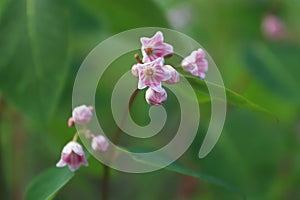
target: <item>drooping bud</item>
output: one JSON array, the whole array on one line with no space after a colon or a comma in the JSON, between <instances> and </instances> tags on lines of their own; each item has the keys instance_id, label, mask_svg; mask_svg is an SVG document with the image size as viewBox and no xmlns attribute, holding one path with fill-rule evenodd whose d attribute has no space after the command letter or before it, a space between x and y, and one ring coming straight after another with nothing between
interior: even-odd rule
<instances>
[{"instance_id":1,"label":"drooping bud","mask_svg":"<svg viewBox=\"0 0 300 200\"><path fill-rule=\"evenodd\" d=\"M165 89L161 88L163 89L159 92L156 91L151 88L148 88L145 94L145 98L148 104L156 106L163 104L166 100L167 98L167 94L165 90Z\"/></svg>"},{"instance_id":2,"label":"drooping bud","mask_svg":"<svg viewBox=\"0 0 300 200\"><path fill-rule=\"evenodd\" d=\"M107 151L109 144L106 138L102 135L98 135L94 137L93 136L91 147L92 145L93 150L97 151L101 151L102 152Z\"/></svg>"},{"instance_id":3,"label":"drooping bud","mask_svg":"<svg viewBox=\"0 0 300 200\"><path fill-rule=\"evenodd\" d=\"M72 113L72 117L75 123L77 123L81 125L87 124L91 119L93 114L92 111L93 107L87 107L86 105L82 105L74 108Z\"/></svg>"}]
</instances>

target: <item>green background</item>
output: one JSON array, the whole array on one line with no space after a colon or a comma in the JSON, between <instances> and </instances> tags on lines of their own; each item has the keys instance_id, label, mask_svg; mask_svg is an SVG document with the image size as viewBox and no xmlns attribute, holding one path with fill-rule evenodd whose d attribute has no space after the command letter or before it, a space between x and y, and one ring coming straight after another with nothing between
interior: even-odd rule
<instances>
[{"instance_id":1,"label":"green background","mask_svg":"<svg viewBox=\"0 0 300 200\"><path fill-rule=\"evenodd\" d=\"M0 0L0 6L0 190L0 199L23 199L27 188L34 179L45 170L54 166L59 159L62 147L73 137L76 129L67 127L67 120L71 114L72 88L78 68L85 57L98 43L111 36L127 29L151 26L175 29L197 40L210 54L216 63L222 75L225 86L273 113L276 117L256 111L246 106L240 105L230 98L224 130L214 150L205 158L200 160L197 155L209 123L210 113L210 102L201 101L201 121L198 134L193 144L180 160L187 168L213 176L237 188L249 199L266 200L287 199L291 200L300 199L300 99L299 84L300 26L299 19L300 1L294 0L190 0L184 1L174 0L156 1L146 0L111 0ZM196 179L166 169L146 174L129 174L112 171L110 186L110 199L140 199L144 200L161 199L208 199L243 199L241 194L209 182L204 178ZM89 167L81 167L74 176L66 169L56 170L45 176L49 181L49 185L61 184L64 180L53 178L52 174L73 176L72 180L57 193L54 199L100 199L102 165L90 156ZM261 31L261 21L268 12L278 15L285 23L288 35L281 39L266 38ZM107 84L99 87L96 98L96 105L109 105L96 113L108 116L101 121L109 138L116 128L111 118L109 99L111 88ZM134 147L163 146L172 136L173 125L169 125L161 137L143 143L126 137L122 138L121 145ZM149 120L142 111L146 113L149 108L143 98L144 91L137 96L137 102L132 109L132 114L138 124L147 124ZM129 70L135 61L132 54L115 62L106 75L119 74L118 67ZM171 112L177 104L171 94L170 98L165 107ZM206 92L204 86L199 91ZM44 193L42 187L38 191Z\"/></svg>"}]
</instances>

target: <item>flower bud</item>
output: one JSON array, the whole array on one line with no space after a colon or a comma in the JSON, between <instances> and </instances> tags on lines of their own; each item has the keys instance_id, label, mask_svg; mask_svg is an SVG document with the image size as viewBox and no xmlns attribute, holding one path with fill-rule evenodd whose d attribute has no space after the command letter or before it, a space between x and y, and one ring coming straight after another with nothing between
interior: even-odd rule
<instances>
[{"instance_id":1,"label":"flower bud","mask_svg":"<svg viewBox=\"0 0 300 200\"><path fill-rule=\"evenodd\" d=\"M204 50L200 48L196 51L194 51L188 56L183 59L181 64L183 69L186 71L190 72L191 74L199 77L202 79L204 79L206 75L205 76L205 72L207 72L208 68L208 63L206 59L205 58L206 54Z\"/></svg>"},{"instance_id":2,"label":"flower bud","mask_svg":"<svg viewBox=\"0 0 300 200\"><path fill-rule=\"evenodd\" d=\"M134 64L131 69L132 74L136 77L140 76L138 75L138 71L137 64Z\"/></svg>"},{"instance_id":3,"label":"flower bud","mask_svg":"<svg viewBox=\"0 0 300 200\"><path fill-rule=\"evenodd\" d=\"M72 117L75 123L77 123L83 125L88 123L91 119L93 114L92 111L93 107L87 107L86 105L82 105L74 108L72 113Z\"/></svg>"},{"instance_id":4,"label":"flower bud","mask_svg":"<svg viewBox=\"0 0 300 200\"><path fill-rule=\"evenodd\" d=\"M70 127L74 126L74 121L72 117L71 116L68 120L68 126Z\"/></svg>"},{"instance_id":5,"label":"flower bud","mask_svg":"<svg viewBox=\"0 0 300 200\"><path fill-rule=\"evenodd\" d=\"M91 147L92 145L92 148L96 151L100 151L102 152L107 151L109 144L107 140L104 136L100 135L93 137Z\"/></svg>"},{"instance_id":6,"label":"flower bud","mask_svg":"<svg viewBox=\"0 0 300 200\"><path fill-rule=\"evenodd\" d=\"M167 98L167 94L165 90L165 89L161 88L163 89L159 92L156 91L151 88L147 88L149 89L146 92L145 97L148 104L156 106L163 104L164 100L165 102Z\"/></svg>"},{"instance_id":7,"label":"flower bud","mask_svg":"<svg viewBox=\"0 0 300 200\"><path fill-rule=\"evenodd\" d=\"M163 68L166 72L170 74L170 78L168 80L164 81L169 84L174 84L179 82L180 81L180 77L178 72L171 66L170 65L167 65L163 66Z\"/></svg>"}]
</instances>

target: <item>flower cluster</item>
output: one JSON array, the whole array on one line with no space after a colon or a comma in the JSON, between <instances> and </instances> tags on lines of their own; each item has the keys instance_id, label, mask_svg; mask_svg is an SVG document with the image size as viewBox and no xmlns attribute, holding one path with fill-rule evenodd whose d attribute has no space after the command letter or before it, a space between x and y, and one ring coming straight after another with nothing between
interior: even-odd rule
<instances>
[{"instance_id":1,"label":"flower cluster","mask_svg":"<svg viewBox=\"0 0 300 200\"><path fill-rule=\"evenodd\" d=\"M151 105L157 106L163 104L167 98L167 91L162 87L162 83L171 84L177 84L180 80L180 76L173 66L165 64L165 59L174 55L173 46L163 41L164 39L162 32L159 31L151 38L142 37L140 40L142 45L141 50L143 56L142 60L137 53L135 57L139 63L133 64L131 71L134 76L138 78L138 84L137 88L140 89L148 88L145 94L146 102ZM78 135L81 134L91 141L91 146L94 151L104 152L108 150L109 144L106 138L102 135L98 135L96 136L86 129L86 124L89 123L93 116L93 112L94 108L91 106L81 105L73 109L72 116L68 121L68 126L72 127L76 124L81 125L83 128L75 133L72 141L71 141L63 148L60 161L55 165L58 167L69 166L70 170L74 171L78 169L81 164L86 166L88 165L83 148L77 141ZM205 78L205 73L208 69L208 63L205 58L206 54L204 50L200 48L200 49L194 51L182 60L181 65L182 69L190 73L203 79Z\"/></svg>"},{"instance_id":2,"label":"flower cluster","mask_svg":"<svg viewBox=\"0 0 300 200\"><path fill-rule=\"evenodd\" d=\"M143 56L142 61L139 57L139 54L135 56L138 61L139 62L133 65L131 71L133 75L139 79L137 88L140 89L148 88L145 95L146 100L148 104L157 106L165 102L167 98L166 90L162 86L162 82L169 84L175 84L180 81L180 77L178 72L170 65L165 65L165 58L171 57L174 53L173 46L164 42L164 38L162 32L159 31L151 38L142 37L140 40L142 45L141 50ZM208 63L205 57L206 55L204 50L200 48L199 50L194 51L188 56L183 59L181 64L183 69L184 70L191 73L193 75L198 76L202 79L206 78L205 77L205 73L208 69Z\"/></svg>"},{"instance_id":3,"label":"flower cluster","mask_svg":"<svg viewBox=\"0 0 300 200\"><path fill-rule=\"evenodd\" d=\"M95 135L85 128L85 124L89 123L92 118L93 114L93 107L91 106L82 105L74 108L72 113L72 117L69 118L68 122L68 126L71 127L76 124L83 125L84 127L82 130L75 133L73 140L66 144L62 151L60 161L55 165L58 167L63 167L68 165L71 171L75 171L79 168L81 164L87 166L89 165L85 157L84 151L81 145L77 142L78 134L82 134L87 138L91 139L91 145L93 150L103 152L107 151L109 144L107 140L104 136L100 135L95 136Z\"/></svg>"}]
</instances>

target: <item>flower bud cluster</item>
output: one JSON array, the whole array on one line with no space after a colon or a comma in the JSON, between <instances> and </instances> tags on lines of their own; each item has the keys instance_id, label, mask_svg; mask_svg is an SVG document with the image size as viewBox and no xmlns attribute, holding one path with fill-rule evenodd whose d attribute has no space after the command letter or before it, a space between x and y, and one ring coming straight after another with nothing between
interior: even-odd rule
<instances>
[{"instance_id":1,"label":"flower bud cluster","mask_svg":"<svg viewBox=\"0 0 300 200\"><path fill-rule=\"evenodd\" d=\"M65 145L61 153L61 158L56 165L58 167L63 167L68 165L71 171L75 171L79 168L81 164L87 166L89 165L86 159L84 151L81 145L77 141L78 134L83 134L86 138L91 139L91 146L94 151L104 152L108 150L109 145L108 140L102 135L93 135L90 131L86 129L86 124L89 123L92 118L94 109L92 106L80 105L82 106L75 107L72 112L72 117L69 118L68 122L68 126L71 127L75 125L75 124L82 125L84 128L76 133L73 139Z\"/></svg>"}]
</instances>

